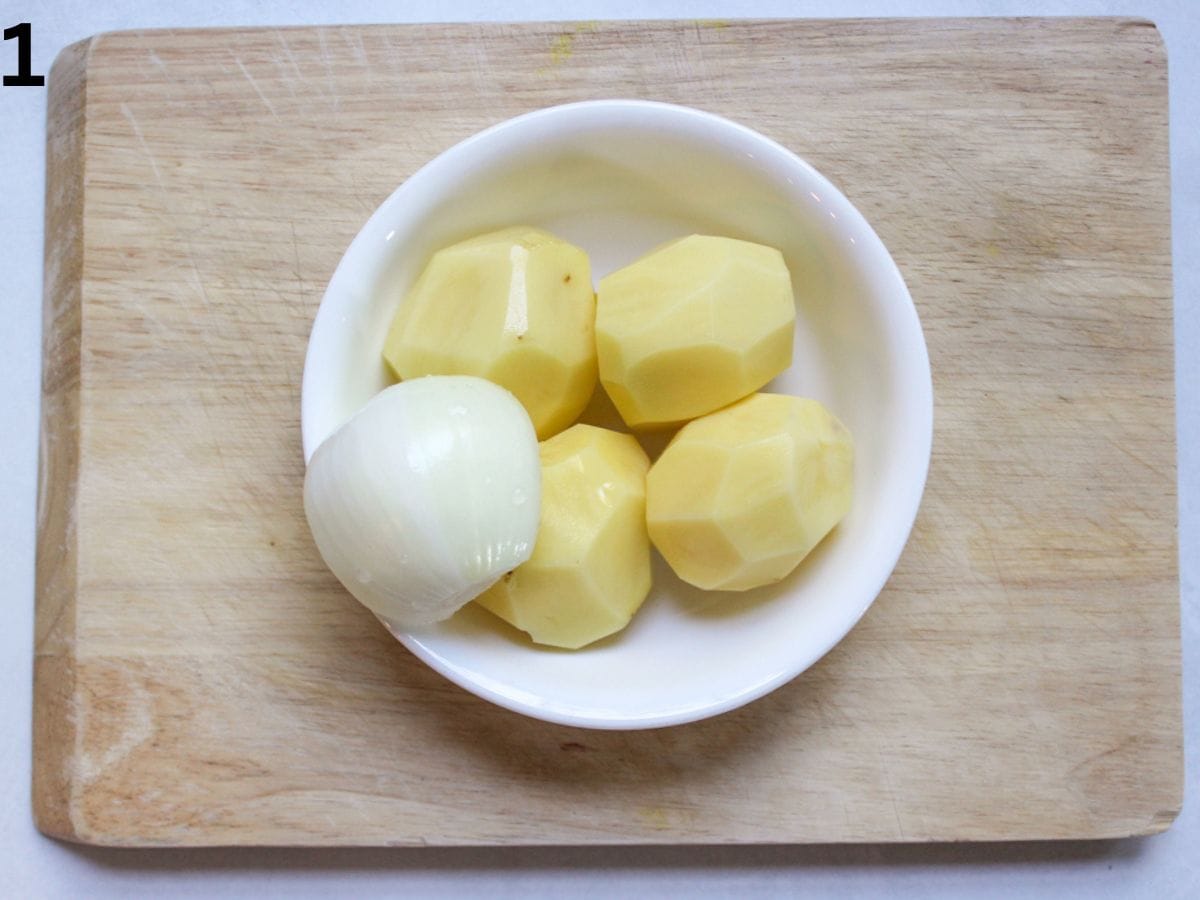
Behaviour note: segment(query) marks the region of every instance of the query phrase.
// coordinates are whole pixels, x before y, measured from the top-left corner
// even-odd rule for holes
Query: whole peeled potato
[[[643,429],[677,423],[710,413],[757,390],[789,366],[792,358],[795,310],[789,271],[779,250],[763,245],[724,237],[693,235],[668,244],[600,280],[597,299],[596,338],[600,380],[626,424]]]
[[[595,305],[588,258],[584,251],[540,229],[519,226],[488,233],[442,249],[433,256],[397,309],[385,342],[383,357],[397,378],[405,380],[429,374],[475,375],[491,381],[511,391],[528,411],[540,440],[569,426],[586,406],[596,384],[597,368],[593,328]]]
[[[853,490],[854,447],[850,432],[818,401],[794,396],[759,393],[683,427],[657,460],[647,476],[647,522],[652,542],[680,578],[698,587],[717,590],[745,590],[776,582],[788,575],[850,510]]]
[[[479,597],[475,601],[529,635],[536,643],[574,650],[623,629],[645,600],[651,585],[650,548],[645,519],[645,480],[650,461],[634,437],[590,425],[578,424],[541,444],[542,484],[541,520],[532,556]]]

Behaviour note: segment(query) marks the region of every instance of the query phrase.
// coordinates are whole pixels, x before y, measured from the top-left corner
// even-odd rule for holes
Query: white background
[[[98,32],[126,28],[493,20],[971,15],[1135,15],[1155,20],[1167,43],[1170,75],[1181,564],[1187,743],[1187,798],[1181,818],[1165,835],[1142,841],[1064,844],[697,848],[541,848],[493,850],[312,850],[110,851],[71,847],[41,837],[32,826],[29,795],[35,496],[39,383],[46,91],[33,88],[0,88],[0,495],[0,582],[4,600],[0,644],[0,898],[125,897],[134,894],[181,897],[435,896],[636,895],[906,897],[1200,897],[1200,813],[1197,808],[1200,683],[1200,557],[1197,531],[1200,508],[1200,353],[1200,5],[1190,0],[1130,2],[988,2],[984,0],[883,0],[846,3],[652,0],[563,4],[562,0],[388,3],[378,0],[238,3],[227,0],[123,0],[120,13],[95,0],[0,0],[0,26],[32,22],[33,73],[46,74],[61,47]],[[15,72],[15,41],[0,45],[0,70]]]

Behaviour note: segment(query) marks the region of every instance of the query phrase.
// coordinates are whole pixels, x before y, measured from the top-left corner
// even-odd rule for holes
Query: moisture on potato
[[[477,598],[476,602],[527,634],[537,643],[562,648],[577,649],[623,629],[647,597],[651,585],[650,548],[645,519],[645,480],[650,461],[633,436],[579,423],[541,444],[542,502],[539,530],[532,556]]]
[[[481,376],[511,391],[528,411],[540,440],[568,427],[585,407],[595,387],[597,372],[594,333],[595,298],[586,252],[546,232],[530,227],[512,227],[466,240],[436,252],[400,304],[386,338],[383,355],[394,374],[402,380],[433,374],[456,374]]]
[[[651,541],[679,577],[701,589],[745,590],[776,582],[789,574],[851,508],[854,450],[850,432],[817,400],[761,392],[684,426],[653,465],[647,477],[647,519]]]
[[[694,235],[669,243],[599,281],[595,327],[600,380],[625,422],[634,427],[651,427],[682,422],[711,412],[756,391],[791,364],[796,312],[789,273],[781,253],[774,248],[724,237]]]

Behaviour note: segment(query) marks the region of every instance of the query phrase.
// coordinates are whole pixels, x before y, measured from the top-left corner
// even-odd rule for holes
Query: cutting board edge
[[[59,53],[51,69],[47,104],[42,387],[40,423],[35,582],[35,634],[33,688],[32,806],[36,827],[46,836],[85,842],[90,836],[78,826],[74,802],[80,777],[75,724],[75,633],[78,535],[75,527],[79,461],[81,365],[84,169],[88,64],[97,39],[89,38],[67,46]]]
[[[210,832],[200,829],[181,835],[176,830],[157,838],[146,832],[132,833],[116,830],[95,829],[72,822],[68,833],[51,832],[38,823],[43,834],[75,845],[117,849],[144,849],[305,848],[317,850],[350,849],[413,849],[433,847],[464,850],[509,847],[570,847],[589,848],[655,846],[810,846],[917,845],[933,843],[972,844],[1070,842],[1103,842],[1152,837],[1171,828],[1181,811],[1177,805],[1135,822],[1131,820],[1101,829],[1053,830],[1032,833],[1027,829],[1005,833],[990,829],[974,834],[961,831],[931,832],[919,835],[869,835],[821,840],[775,837],[750,841],[738,840],[718,841],[710,839],[690,840],[677,833],[667,832],[659,836],[638,835],[622,841],[605,834],[594,840],[563,840],[550,835],[543,839],[482,837],[468,839],[440,838],[433,842],[413,838],[392,840],[365,840],[348,835],[343,839],[307,841],[296,839],[295,831],[283,829],[275,839],[259,839],[249,843],[204,839]]]
[[[912,18],[901,16],[765,16],[723,16],[719,17],[673,17],[522,19],[518,18],[483,22],[466,22],[454,20],[418,22],[346,22],[319,24],[294,24],[270,26],[248,25],[233,25],[187,28],[156,27],[115,29],[98,32],[61,50],[60,57],[80,46],[86,46],[88,55],[106,41],[125,37],[161,34],[234,34],[260,31],[295,32],[310,30],[328,30],[402,26],[407,29],[437,29],[476,25],[492,27],[553,27],[590,26],[596,24],[628,26],[697,22],[716,27],[726,23],[749,24],[764,26],[802,21],[808,23],[836,23],[857,22],[880,23],[908,23]],[[1165,42],[1155,21],[1144,16],[1115,14],[1107,15],[1052,16],[1040,15],[940,16],[931,17],[942,25],[977,28],[983,25],[1003,26],[1007,23],[1035,23],[1043,25],[1060,25],[1108,23],[1122,27],[1147,27],[1154,30],[1161,48],[1165,53]]]

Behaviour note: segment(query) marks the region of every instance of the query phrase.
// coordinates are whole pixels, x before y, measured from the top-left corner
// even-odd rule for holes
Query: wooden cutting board
[[[115,33],[66,49],[52,71],[49,104],[44,393],[37,599],[34,807],[41,830],[71,840],[113,845],[807,842],[1033,839],[1143,834],[1165,829],[1181,807],[1182,773],[1166,72],[1162,40],[1147,21],[1058,19],[457,25]],[[876,227],[906,276],[925,326],[937,389],[935,449],[924,506],[898,570],[864,621],[814,669],[761,701],[711,721],[651,732],[597,733],[529,720],[467,695],[417,662],[341,590],[315,554],[302,514],[298,405],[306,337],[325,284],[349,240],[380,201],[429,157],[488,124],[548,104],[605,96],[647,97],[697,106],[747,123],[800,153],[840,185]]]

